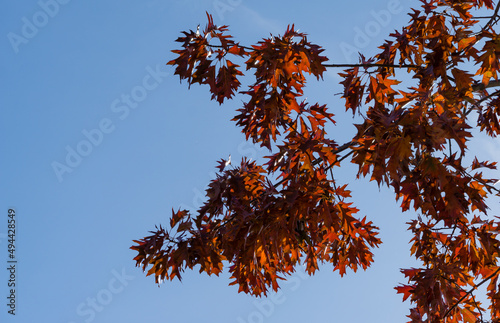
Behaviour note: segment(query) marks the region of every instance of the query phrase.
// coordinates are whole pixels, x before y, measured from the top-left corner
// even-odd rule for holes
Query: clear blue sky
[[[412,1],[320,1],[308,4],[303,1],[275,1],[213,0],[159,1],[155,0],[111,2],[68,0],[5,2],[0,21],[1,78],[0,91],[1,121],[0,216],[0,322],[96,323],[101,322],[211,322],[230,323],[253,322],[402,322],[410,306],[392,288],[405,281],[398,268],[412,266],[405,223],[411,214],[401,214],[392,194],[365,180],[354,181],[354,169],[350,166],[336,176],[349,183],[361,216],[366,215],[380,227],[384,244],[375,251],[375,263],[367,272],[349,273],[343,279],[326,264],[314,277],[294,276],[274,298],[260,299],[237,293],[237,287],[230,286],[227,273],[218,278],[187,271],[182,282],[167,282],[159,288],[135,266],[132,240],[145,236],[155,225],[168,223],[172,208],[185,207],[195,210],[202,202],[201,196],[220,158],[262,157],[266,153],[245,142],[244,137],[230,120],[241,103],[241,97],[222,106],[210,101],[207,89],[195,85],[189,90],[165,63],[174,57],[170,51],[179,47],[174,41],[183,30],[206,24],[205,10],[212,13],[216,24],[228,24],[236,39],[247,46],[271,34],[283,33],[290,22],[309,35],[310,40],[324,47],[332,62],[356,62],[350,51],[359,50],[370,55],[388,34],[408,21],[407,12]],[[310,82],[309,101],[329,104],[339,123],[331,132],[332,137],[341,143],[353,134],[352,119],[336,95],[341,89],[334,71],[328,71],[323,82]],[[7,314],[7,211],[10,207],[15,209],[17,218],[16,257],[16,317]]]

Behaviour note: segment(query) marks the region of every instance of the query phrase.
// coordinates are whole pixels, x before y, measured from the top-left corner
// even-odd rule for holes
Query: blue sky
[[[137,1],[108,2],[70,0],[5,2],[0,23],[2,56],[0,86],[2,166],[0,170],[0,250],[1,268],[7,267],[7,209],[14,208],[17,216],[16,247],[16,316],[8,315],[6,306],[8,271],[0,270],[0,322],[55,322],[59,323],[122,322],[219,322],[223,323],[304,321],[403,322],[409,306],[392,288],[405,281],[398,268],[412,266],[405,223],[411,214],[401,214],[392,194],[365,179],[355,181],[354,168],[348,165],[337,176],[350,184],[357,207],[381,228],[382,246],[375,251],[375,263],[367,272],[349,273],[343,279],[327,264],[312,278],[297,273],[274,298],[256,299],[237,292],[237,287],[230,286],[227,273],[215,278],[187,271],[182,282],[167,282],[159,288],[135,266],[132,240],[145,236],[155,225],[168,223],[172,208],[185,207],[194,210],[203,203],[201,195],[213,175],[217,160],[232,155],[233,160],[262,157],[266,152],[249,144],[231,120],[243,98],[239,97],[221,106],[211,101],[207,88],[194,86],[189,90],[165,63],[174,57],[170,51],[179,47],[174,41],[183,31],[206,25],[205,11],[212,13],[216,24],[229,24],[232,35],[243,44],[250,45],[270,34],[282,33],[291,22],[309,35],[309,40],[324,47],[332,63],[356,63],[349,50],[357,49],[370,55],[389,33],[408,21],[406,13],[413,1],[317,1],[310,4],[295,0],[274,2],[237,0]],[[344,113],[344,107],[338,96],[340,80],[331,69],[325,75],[324,82],[311,81],[307,94],[312,102],[326,103],[336,115],[338,125],[331,129],[331,137],[342,143],[354,132],[351,115]],[[499,147],[494,143],[488,149],[490,155]]]

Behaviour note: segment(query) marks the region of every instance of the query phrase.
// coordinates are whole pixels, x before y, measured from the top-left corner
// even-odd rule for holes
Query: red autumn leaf
[[[409,285],[402,285],[404,286],[399,286],[395,287],[395,288],[398,294],[399,293],[403,294],[403,301],[405,301],[411,296],[413,291],[413,287]]]

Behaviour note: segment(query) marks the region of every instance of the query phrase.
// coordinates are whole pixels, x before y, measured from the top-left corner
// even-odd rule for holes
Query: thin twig
[[[491,26],[497,22],[499,17],[498,14],[498,13],[500,9],[500,1],[499,1],[491,18],[487,23],[482,29],[483,32],[486,28],[487,28]]]
[[[445,314],[444,313],[443,319],[445,319],[451,311],[455,309],[463,300],[475,290],[487,281],[494,277],[495,276],[500,272],[500,267],[498,267],[495,272],[490,275],[484,279],[478,284],[472,288],[462,297],[451,307],[449,308]]]

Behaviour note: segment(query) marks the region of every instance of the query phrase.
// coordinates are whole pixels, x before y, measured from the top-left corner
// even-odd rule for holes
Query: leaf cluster
[[[309,42],[306,35],[289,26],[283,36],[271,36],[250,47],[243,46],[233,41],[226,26],[216,26],[209,14],[206,29],[187,32],[178,39],[183,49],[172,51],[178,56],[167,64],[176,66],[175,73],[190,84],[207,84],[214,100],[222,103],[239,92],[248,98],[233,119],[248,139],[269,149],[270,154],[262,164],[244,158],[239,165],[231,166],[223,158],[219,163],[217,176],[208,186],[205,203],[194,215],[186,210],[173,211],[168,230],[160,226],[149,236],[135,241],[136,263],[159,281],[181,277],[184,270],[199,267],[200,272],[218,275],[227,263],[232,285],[239,285],[239,291],[258,296],[279,288],[279,282],[291,274],[300,263],[304,263],[309,274],[313,274],[321,263],[328,263],[343,276],[347,270],[367,269],[373,261],[372,250],[380,244],[377,227],[365,217],[359,217],[346,183],[339,183],[334,176],[346,158],[358,166],[357,177],[366,177],[392,189],[404,212],[412,208],[419,217],[407,223],[412,234],[410,253],[423,265],[419,268],[401,269],[408,282],[396,287],[396,291],[411,302],[410,322],[482,322],[487,311],[474,296],[479,286],[487,282],[488,316],[494,322],[500,322],[499,257],[499,220],[488,215],[487,197],[500,193],[494,186],[497,181],[484,175],[482,171],[496,169],[496,162],[480,161],[467,150],[474,127],[492,137],[499,134],[500,92],[494,88],[500,86],[500,37],[496,31],[499,7],[490,0],[461,1],[455,0],[422,0],[420,9],[413,9],[408,25],[392,33],[372,59],[360,55],[360,63],[341,72],[345,109],[361,117],[362,122],[355,125],[357,132],[349,142],[341,144],[327,135],[326,126],[335,124],[334,116],[324,104],[308,102],[302,99],[308,76],[320,80],[328,65],[321,47]],[[405,87],[397,72],[403,68],[416,84]],[[254,75],[255,82],[242,91],[239,76]],[[492,14],[483,25],[474,15],[481,7]],[[233,59],[244,59],[245,72]]]

